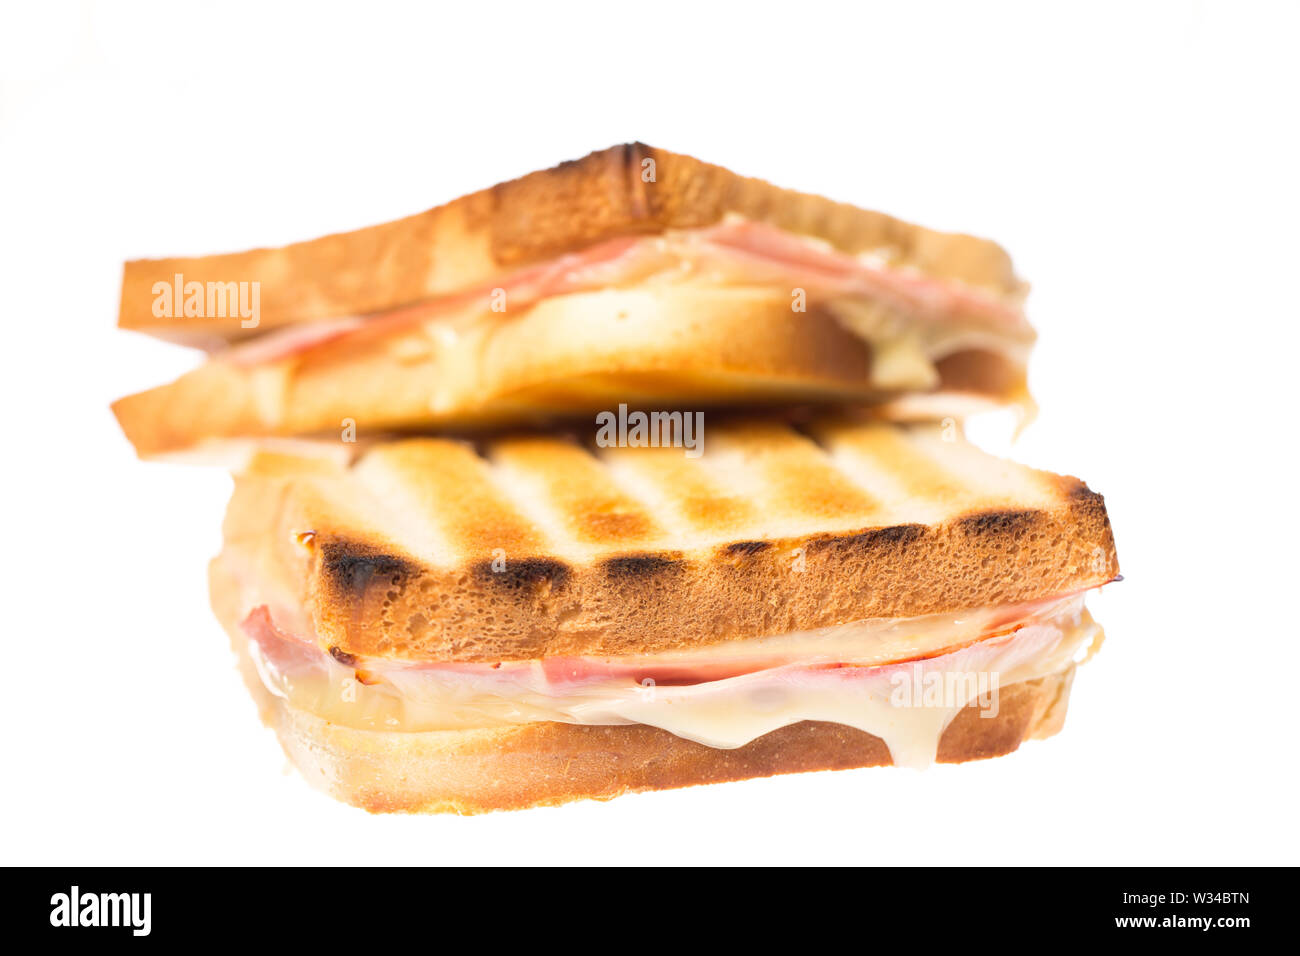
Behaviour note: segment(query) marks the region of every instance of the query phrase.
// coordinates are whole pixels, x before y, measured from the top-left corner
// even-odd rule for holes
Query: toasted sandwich
[[[1034,334],[1022,311],[1025,290],[1004,250],[986,240],[934,231],[824,198],[782,189],[685,156],[632,143],[481,191],[400,221],[278,248],[207,257],[133,261],[125,266],[119,326],[210,349],[208,361],[173,383],[122,399],[113,406],[124,431],[142,456],[174,454],[237,438],[334,434],[349,423],[360,432],[475,429],[582,418],[620,402],[643,408],[872,404],[899,419],[955,415],[998,405],[1029,409],[1025,365]]]
[[[990,457],[944,426],[885,424],[841,416],[782,422],[768,416],[715,423],[697,457],[673,447],[605,447],[588,432],[499,434],[474,442],[427,436],[358,446],[352,461],[262,451],[238,477],[224,527],[225,546],[210,568],[212,597],[264,716],[307,779],[345,801],[372,811],[482,812],[803,771],[967,761],[1001,755],[1060,730],[1076,665],[1098,648],[1102,634],[1083,605],[1086,593],[1116,578],[1119,566],[1103,499],[1081,482]]]

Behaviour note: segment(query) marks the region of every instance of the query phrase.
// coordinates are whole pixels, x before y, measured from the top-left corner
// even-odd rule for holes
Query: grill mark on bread
[[[404,582],[419,576],[421,570],[419,566],[402,557],[379,551],[368,545],[333,540],[318,548],[320,573],[331,592],[344,598],[359,601],[367,592],[376,576],[389,579],[389,586],[399,586]]]
[[[533,488],[532,496],[549,514],[553,524],[560,526],[582,546],[603,545],[643,546],[662,534],[652,515],[614,481],[609,468],[580,444],[541,437],[520,439],[505,438],[493,447],[492,458],[499,465],[504,465],[516,479],[526,482]]]
[[[300,478],[284,461],[240,475],[227,524],[228,549],[235,552],[276,526],[285,541],[304,526],[317,529],[315,553],[289,548],[286,569],[304,596],[321,644],[360,657],[489,662],[587,654],[612,656],[695,647],[876,617],[904,617],[1025,601],[1107,583],[1119,570],[1103,499],[1078,481],[994,459],[969,445],[939,441],[934,426],[898,426],[894,443],[875,440],[881,425],[842,423],[815,443],[783,426],[748,427],[724,421],[712,426],[703,457],[670,459],[665,449],[601,449],[598,455],[555,437],[493,437],[472,457],[490,470],[501,508],[519,515],[515,527],[541,546],[499,548],[506,563],[494,572],[487,537],[457,539],[451,551],[413,550],[406,524],[468,518],[482,489],[463,489],[441,472],[437,448],[460,460],[468,450],[439,439],[411,439],[382,446],[395,483],[377,484],[364,456],[352,466],[303,462]],[[611,489],[630,511],[675,529],[629,542],[616,527],[609,537],[579,542],[571,529],[584,513],[611,501]],[[955,500],[935,481],[935,499],[904,492],[908,462],[867,452],[894,446],[920,448],[947,476],[973,476]],[[817,509],[802,501],[855,480],[867,488],[859,514]],[[714,519],[698,524],[681,518],[683,502],[719,502]],[[779,474],[788,453],[811,484],[789,488]],[[396,514],[383,501],[420,502]],[[733,499],[750,505],[738,510],[720,506]]]
[[[536,554],[545,551],[549,542],[519,510],[510,489],[503,487],[485,455],[484,442],[474,447],[465,442],[443,439],[433,439],[393,446],[382,446],[366,456],[362,473],[369,475],[373,494],[397,498],[403,512],[419,517],[427,514],[439,540],[436,546],[458,554]],[[394,528],[394,533],[408,532],[409,528]]]
[[[861,452],[868,454],[878,461],[888,462],[894,474],[900,478],[900,485],[905,493],[918,499],[951,502],[960,502],[971,497],[971,487],[963,482],[960,475],[954,474],[911,442],[907,433],[896,429],[878,427],[854,431],[855,443]]]
[[[773,547],[772,543],[767,541],[741,541],[731,543],[725,547],[725,551],[730,555],[744,556],[753,555],[769,549]]]
[[[609,510],[595,511],[577,516],[576,523],[579,536],[585,543],[613,539],[630,542],[648,537],[653,529],[653,523],[647,515],[613,509]]]
[[[633,582],[666,574],[679,572],[684,569],[685,563],[680,554],[666,553],[644,553],[616,556],[603,560],[602,566],[608,577],[614,580]]]
[[[879,511],[879,503],[838,467],[820,444],[785,423],[759,419],[744,419],[709,437],[731,468],[741,487],[753,495],[756,511],[769,517],[832,523],[845,523]]]
[[[1046,517],[1040,511],[1027,509],[1007,509],[986,511],[964,516],[957,521],[963,532],[975,536],[993,536],[1020,533]]]
[[[855,554],[864,555],[892,548],[904,547],[920,539],[928,530],[925,526],[916,524],[901,524],[891,526],[869,529],[854,534],[820,536],[810,539],[805,546],[806,553],[828,552],[845,559]]]
[[[723,474],[715,474],[708,456],[693,460],[685,456],[680,448],[670,447],[648,448],[614,448],[599,448],[593,452],[606,468],[618,486],[641,504],[643,508],[676,537],[709,540],[715,528],[725,530],[754,524],[757,514],[753,501],[742,496]]]
[[[497,570],[492,560],[483,560],[473,565],[472,574],[475,580],[481,584],[512,591],[538,588],[544,586],[552,591],[562,590],[567,585],[573,574],[573,569],[569,564],[553,558],[541,557],[529,557],[520,559],[507,559],[501,570]]]

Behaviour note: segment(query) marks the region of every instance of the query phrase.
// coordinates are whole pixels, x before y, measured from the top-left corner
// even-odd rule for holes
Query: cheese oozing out
[[[922,767],[934,761],[943,732],[961,709],[974,704],[982,717],[997,717],[1000,688],[1062,672],[1098,647],[1103,635],[1084,607],[1083,593],[1020,606],[905,619],[869,620],[836,627],[635,658],[561,658],[493,664],[424,663],[335,657],[278,629],[264,605],[254,609],[243,624],[249,655],[267,689],[293,706],[335,723],[361,729],[407,732],[469,729],[541,721],[594,725],[645,724],[714,748],[734,749],[783,726],[808,720],[845,724],[883,739],[895,765]]]

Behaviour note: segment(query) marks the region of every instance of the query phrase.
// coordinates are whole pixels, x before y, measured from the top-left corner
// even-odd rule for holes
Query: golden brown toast
[[[1005,252],[993,242],[964,235],[938,232],[825,198],[783,189],[686,156],[636,143],[614,147],[480,191],[419,214],[385,224],[281,247],[202,257],[135,260],[125,265],[118,325],[190,344],[240,339],[286,325],[324,318],[378,313],[453,292],[521,268],[616,237],[711,226],[732,214],[828,242],[843,253],[876,252],[894,264],[1013,297],[1023,291]],[[159,317],[154,315],[155,283],[172,283],[179,273],[187,282],[260,283],[260,316],[256,328],[243,328],[240,318]]]
[[[845,419],[816,419],[797,427],[770,419],[707,420],[702,455],[692,459],[683,448],[595,447],[590,431],[580,440],[553,435],[499,436],[476,445],[448,439],[420,438],[370,446],[351,464],[263,454],[238,479],[226,520],[224,561],[276,583],[289,602],[305,607],[320,643],[336,653],[420,660],[495,662],[568,655],[631,655],[704,646],[873,618],[900,618],[1024,602],[1101,585],[1118,574],[1114,543],[1102,498],[1076,479],[1038,471],[987,455],[941,427],[872,424]]]
[[[760,289],[690,290],[610,291],[561,296],[518,314],[494,316],[492,324],[439,346],[418,330],[398,339],[342,340],[282,362],[248,368],[215,358],[170,384],[125,397],[112,405],[122,428],[140,455],[147,457],[187,451],[214,439],[307,435],[339,435],[349,421],[362,436],[393,429],[459,429],[591,417],[621,403],[653,409],[880,402],[900,397],[872,381],[872,349],[825,310],[792,313],[788,295]],[[991,352],[964,351],[938,361],[939,415],[961,415],[967,399],[987,407],[1026,396],[1024,367]]]

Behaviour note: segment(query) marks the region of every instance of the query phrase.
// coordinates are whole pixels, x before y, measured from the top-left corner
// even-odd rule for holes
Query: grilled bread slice
[[[418,438],[366,448],[350,466],[263,454],[238,479],[225,524],[226,554],[234,563],[257,561],[257,574],[305,609],[320,645],[336,654],[439,661],[499,662],[567,655],[633,655],[707,646],[871,618],[904,618],[1030,601],[1098,586],[1117,576],[1114,542],[1102,498],[1077,479],[1037,471],[987,455],[943,427],[872,424],[842,418],[814,420],[799,426],[763,419],[742,419],[707,427],[699,458],[678,447],[606,447],[555,435],[503,436],[475,445],[448,439]]]
[[[469,195],[422,213],[382,225],[280,247],[201,257],[134,260],[125,265],[119,315],[120,327],[196,344],[245,338],[284,326],[326,318],[378,313],[449,294],[614,238],[712,226],[733,215],[822,241],[847,254],[872,253],[901,268],[983,289],[999,297],[1017,298],[1024,290],[1005,251],[988,240],[926,229],[877,212],[778,187],[681,154],[634,143],[616,146]],[[259,282],[260,314],[257,326],[247,329],[239,316],[155,315],[156,284],[172,284],[176,275],[201,283]]]

